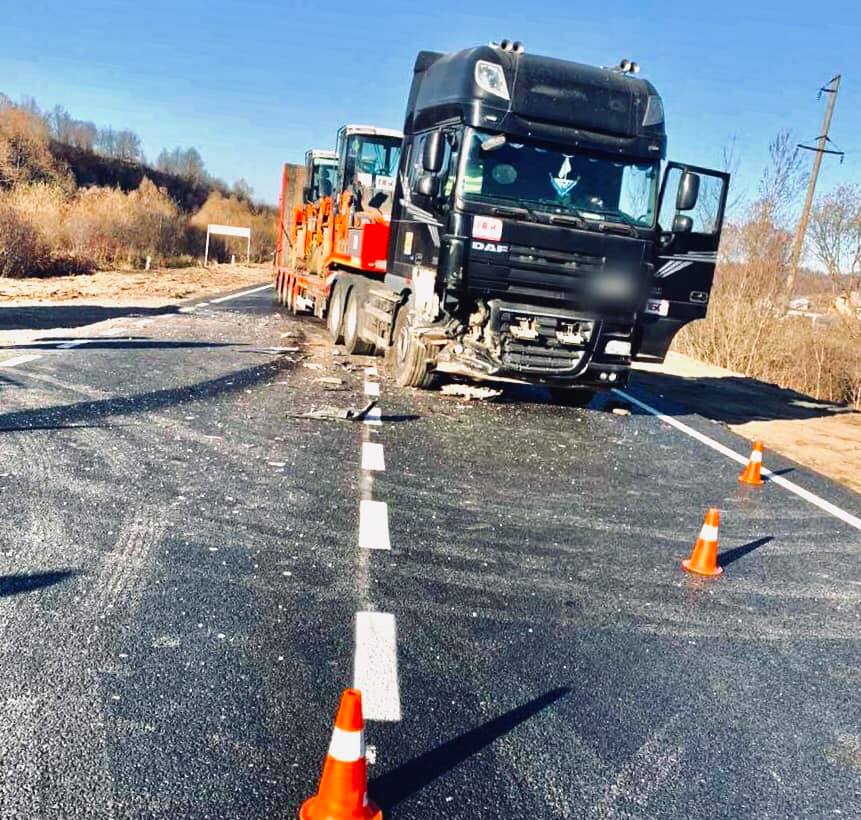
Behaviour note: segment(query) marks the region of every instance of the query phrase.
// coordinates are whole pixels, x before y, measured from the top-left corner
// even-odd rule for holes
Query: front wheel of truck
[[[429,388],[434,380],[429,370],[429,358],[424,344],[411,333],[407,306],[403,306],[396,315],[391,348],[389,350],[389,360],[393,368],[396,382],[402,386],[422,388]]]
[[[550,387],[550,393],[553,404],[570,407],[586,407],[596,395],[596,391],[588,388],[574,388]]]

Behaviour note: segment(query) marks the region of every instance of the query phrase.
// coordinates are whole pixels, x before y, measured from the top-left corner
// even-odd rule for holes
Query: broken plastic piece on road
[[[299,418],[307,418],[319,420],[342,421],[358,422],[364,420],[367,415],[376,406],[376,400],[370,402],[362,408],[358,410],[353,408],[339,409],[331,406],[327,406],[300,414],[287,414]]]
[[[463,398],[469,400],[487,400],[495,398],[502,395],[503,390],[488,387],[455,383],[451,383],[442,386],[440,391],[442,395]]]

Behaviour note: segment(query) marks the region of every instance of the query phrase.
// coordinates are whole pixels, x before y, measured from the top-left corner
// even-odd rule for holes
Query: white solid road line
[[[187,306],[179,308],[178,311],[180,313],[189,313],[193,312],[196,308],[196,306],[192,305],[194,306]]]
[[[364,391],[365,395],[373,397],[378,397],[380,394],[380,387],[379,383],[375,382],[365,381],[364,386]]]
[[[370,500],[361,500],[360,504],[359,517],[359,548],[370,549],[391,550],[387,503]]]
[[[374,406],[366,413],[364,420],[364,424],[371,425],[382,425],[381,410],[379,406]]]
[[[234,299],[249,295],[273,287],[272,283],[254,288],[241,292],[225,296],[210,300],[210,303],[217,304]]]
[[[631,402],[638,407],[704,444],[741,465],[747,465],[748,457],[737,453],[724,445],[678,420],[661,412],[620,389],[614,387],[613,392]],[[761,471],[764,477],[812,504],[856,529],[861,530],[861,519],[813,493],[763,467]]]
[[[114,328],[103,331],[98,335],[102,336],[115,336],[127,334],[128,330],[125,328],[119,327],[121,328]]]
[[[363,716],[366,720],[387,721],[401,721],[401,714],[397,662],[396,620],[393,614],[388,613],[359,611],[356,616],[353,687],[361,691]]]
[[[363,470],[377,471],[381,472],[385,470],[384,449],[381,443],[365,441],[362,446],[362,459],[361,466]]]
[[[23,355],[2,361],[0,361],[0,368],[8,368],[15,367],[22,364],[39,359],[42,356],[38,354],[29,354],[27,355]]]

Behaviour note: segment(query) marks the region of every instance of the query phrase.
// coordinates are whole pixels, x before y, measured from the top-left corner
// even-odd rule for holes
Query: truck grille
[[[604,269],[605,258],[600,256],[543,249],[530,246],[510,245],[505,266],[496,264],[497,260],[473,253],[469,274],[469,283],[472,288],[502,295],[511,299],[541,300],[545,302],[557,302],[578,303],[584,295],[587,280],[600,273]]]
[[[501,340],[500,360],[505,367],[521,372],[536,371],[556,373],[570,373],[576,371],[583,361],[592,340],[596,338],[597,328],[593,322],[559,315],[537,313],[495,300],[489,303],[491,310],[491,325]],[[583,337],[583,343],[575,345],[562,343],[557,335],[559,331],[574,326]],[[533,339],[517,338],[511,327],[516,327],[523,321],[529,322],[536,335]]]

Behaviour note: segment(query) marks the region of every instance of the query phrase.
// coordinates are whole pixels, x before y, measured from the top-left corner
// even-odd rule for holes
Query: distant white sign
[[[210,243],[210,235],[228,236],[243,238],[247,239],[247,262],[250,262],[250,254],[251,228],[216,224],[208,224],[207,229],[204,266],[208,264],[208,254]]]

